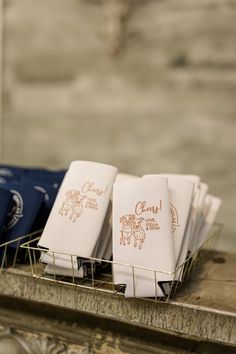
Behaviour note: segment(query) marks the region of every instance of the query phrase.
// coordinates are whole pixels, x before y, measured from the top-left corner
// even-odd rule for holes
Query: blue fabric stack
[[[65,170],[54,171],[38,168],[26,168],[0,164],[0,244],[10,241],[44,227],[52,207],[65,174]],[[18,243],[12,243],[9,248],[15,248]]]

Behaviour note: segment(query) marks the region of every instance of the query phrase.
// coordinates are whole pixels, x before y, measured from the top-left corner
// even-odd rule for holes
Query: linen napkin
[[[194,184],[193,196],[192,200],[191,207],[187,224],[185,231],[184,237],[178,259],[177,260],[176,267],[179,267],[186,259],[188,253],[188,249],[192,234],[194,229],[197,216],[198,212],[198,202],[200,191],[200,177],[196,175],[178,175],[185,179],[187,179],[193,182]]]
[[[65,176],[54,204],[41,238],[39,242],[39,246],[70,254],[77,254],[82,257],[90,257],[100,234],[109,203],[113,184],[117,173],[117,168],[113,166],[99,163],[84,161],[73,161],[70,165],[69,169]]]
[[[113,265],[113,275],[115,284],[126,284],[125,297],[131,297],[136,296],[138,297],[163,296],[163,293],[159,287],[157,281],[173,279],[170,274],[162,273],[157,273],[153,270],[159,270],[165,272],[173,272],[174,268],[174,261],[173,238],[171,231],[170,212],[170,206],[168,192],[168,180],[164,177],[158,177],[154,178],[148,178],[134,179],[115,183],[113,194],[113,258],[114,262],[121,262],[134,267],[116,264]],[[134,266],[144,267],[149,269],[141,269]]]
[[[84,268],[82,267],[81,266],[79,270],[70,268],[65,268],[57,266],[54,267],[53,265],[49,264],[46,265],[44,272],[51,275],[57,275],[69,277],[82,278],[86,275],[86,272],[84,272]]]
[[[24,176],[26,172],[25,168],[13,166],[5,164],[0,164],[0,184],[3,184],[18,181]]]
[[[170,201],[171,218],[173,239],[174,243],[175,264],[178,259],[183,240],[186,227],[190,211],[192,199],[193,195],[194,185],[193,181],[187,179],[180,176],[169,174],[162,174],[158,176],[166,177],[168,180],[169,197]],[[155,175],[145,175],[144,178],[155,178]]]
[[[8,190],[1,188],[0,189],[0,206],[1,204],[0,213],[0,232],[1,234],[3,230],[4,232],[5,225],[7,218],[8,214],[10,211],[12,207],[13,200],[13,196],[11,192]]]
[[[31,232],[35,221],[41,208],[43,201],[43,194],[29,185],[25,182],[18,183],[17,181],[13,183],[6,183],[1,185],[1,187],[11,192],[13,201],[11,210],[6,221],[5,230],[3,234],[5,241],[9,241],[13,240],[18,237],[25,235]],[[16,244],[12,242],[11,247],[16,247]],[[25,243],[25,240],[20,241]]]
[[[222,203],[222,201],[220,198],[212,196],[213,195],[207,195],[205,201],[205,217],[200,229],[199,230],[199,236],[197,242],[196,249],[200,248],[205,241],[206,241],[209,234],[210,229],[216,217]]]
[[[198,242],[199,234],[199,225],[202,222],[204,215],[203,216],[205,200],[207,195],[208,189],[209,189],[207,184],[202,182],[201,181],[199,188],[198,204],[198,208],[196,218],[194,225],[192,229],[192,234],[190,238],[188,249],[190,255],[191,255],[196,251]]]

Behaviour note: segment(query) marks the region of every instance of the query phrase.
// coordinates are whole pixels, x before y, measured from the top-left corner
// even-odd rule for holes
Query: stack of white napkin
[[[96,262],[86,259],[90,257],[108,260],[113,256],[113,272],[114,284],[126,284],[125,297],[141,297],[166,296],[166,289],[161,285],[177,279],[181,280],[182,275],[181,268],[178,272],[174,271],[206,241],[209,231],[221,204],[221,200],[208,194],[208,186],[200,180],[199,176],[170,174],[146,175],[141,177],[125,174],[117,174],[117,168],[109,165],[85,161],[73,161],[66,174],[39,243],[45,250],[41,255],[41,261],[46,264],[45,273],[84,278],[89,268]]]
[[[48,220],[38,245],[50,251],[41,254],[41,261],[47,264],[46,272],[55,274],[82,277],[85,275],[87,261],[79,258],[83,257],[110,258],[112,250],[109,244],[111,237],[111,198],[112,188],[117,172],[117,168],[109,165],[85,161],[73,161],[70,166],[65,176]]]
[[[200,177],[192,175],[160,174],[158,175],[145,175],[139,179],[116,181],[113,188],[113,259],[115,263],[114,268],[114,280],[116,284],[126,284],[125,296],[130,297],[136,296],[141,297],[165,296],[166,294],[161,284],[173,280],[181,280],[182,275],[181,268],[178,272],[174,271],[206,241],[209,231],[221,204],[221,200],[208,194],[208,186],[200,180]]]

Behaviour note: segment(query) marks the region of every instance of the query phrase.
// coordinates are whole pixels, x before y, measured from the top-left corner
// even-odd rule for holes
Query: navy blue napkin
[[[53,179],[44,180],[28,178],[23,178],[22,183],[28,184],[26,185],[31,186],[42,193],[44,197],[44,201],[43,202],[45,206],[47,209],[51,209],[53,205],[58,192],[61,184],[62,183],[58,181]]]
[[[5,164],[0,164],[0,184],[4,184],[10,182],[19,181],[25,174],[26,176],[26,169],[22,167],[18,167]]]
[[[7,183],[2,185],[1,187],[11,192],[12,194],[13,205],[7,219],[5,226],[5,230],[3,234],[5,242],[13,240],[18,237],[30,233],[40,210],[44,199],[43,193],[37,190],[31,185],[24,181],[20,183]],[[16,243],[12,243],[10,247],[16,247]],[[27,240],[23,240],[21,243],[25,242]]]
[[[53,171],[41,168],[29,168],[13,166],[4,164],[0,164],[0,229],[2,232],[0,239],[0,244],[14,239],[44,227],[54,202],[62,181],[66,172],[65,170]],[[7,249],[7,261],[13,260],[18,244],[15,242],[9,245]],[[18,255],[17,259],[21,261],[25,259],[25,250],[19,249]],[[2,262],[4,248],[0,248],[0,262]],[[26,242],[28,239],[23,239],[19,244]]]
[[[4,229],[8,214],[10,211],[12,207],[12,194],[10,191],[0,188],[0,245],[4,243],[5,242],[3,234]],[[0,264],[2,263],[5,247],[3,246],[4,247],[0,247]]]
[[[4,229],[8,214],[9,213],[12,206],[12,193],[6,189],[0,188],[0,232],[1,234]]]
[[[34,179],[26,178],[28,179],[24,179],[24,184],[25,182],[28,186],[32,186],[35,189],[42,193],[43,197],[43,201],[40,210],[36,219],[34,225],[33,229],[36,230],[40,229],[44,227],[46,223],[51,210],[54,203],[61,183],[57,182],[54,181],[56,180],[49,181],[51,180],[42,181]]]
[[[41,168],[29,168],[26,170],[26,174],[28,178],[34,179],[42,181],[54,181],[54,183],[56,183],[61,184],[66,172],[65,170],[53,171]]]

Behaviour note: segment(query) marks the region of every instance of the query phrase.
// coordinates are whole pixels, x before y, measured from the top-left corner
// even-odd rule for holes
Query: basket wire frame
[[[172,273],[146,267],[142,267],[136,265],[90,257],[85,258],[78,255],[65,253],[54,250],[46,250],[36,245],[41,237],[42,230],[38,230],[34,232],[17,238],[13,240],[0,245],[0,250],[3,250],[0,272],[7,270],[7,268],[17,268],[17,256],[20,248],[26,250],[25,260],[30,264],[31,274],[34,277],[61,284],[67,284],[76,287],[101,291],[118,295],[124,296],[126,284],[115,284],[114,279],[114,266],[121,266],[126,268],[132,275],[133,296],[136,297],[135,280],[135,271],[142,270],[153,273],[153,280],[155,284],[155,297],[144,299],[157,302],[167,302],[172,298],[183,283],[187,281],[199,265],[203,263],[207,258],[207,254],[206,250],[215,248],[224,224],[215,223],[212,228],[205,243],[189,257],[179,266]],[[56,268],[56,256],[66,256],[70,262],[70,275],[58,275]],[[76,277],[75,272],[74,259],[79,257],[86,262],[87,270],[88,274],[82,278]],[[46,252],[52,256],[52,264],[53,270],[52,274],[45,273],[45,266],[39,260],[40,252]],[[165,274],[173,280],[165,282],[167,287],[164,297],[158,297],[158,286],[159,288],[158,277],[161,274]],[[17,243],[15,253],[12,262],[8,263],[7,256],[7,250],[13,243]]]
[[[0,273],[1,273],[9,268],[15,268],[17,265],[17,258],[19,253],[20,247],[23,242],[30,241],[33,239],[38,235],[42,233],[43,229],[42,229],[17,237],[12,240],[5,242],[2,244],[0,244],[1,257],[0,260]],[[13,256],[10,258],[8,257],[7,252],[9,248],[11,248],[13,252]],[[24,257],[24,261],[26,262],[28,257]],[[17,245],[13,248],[11,247],[15,244]]]

